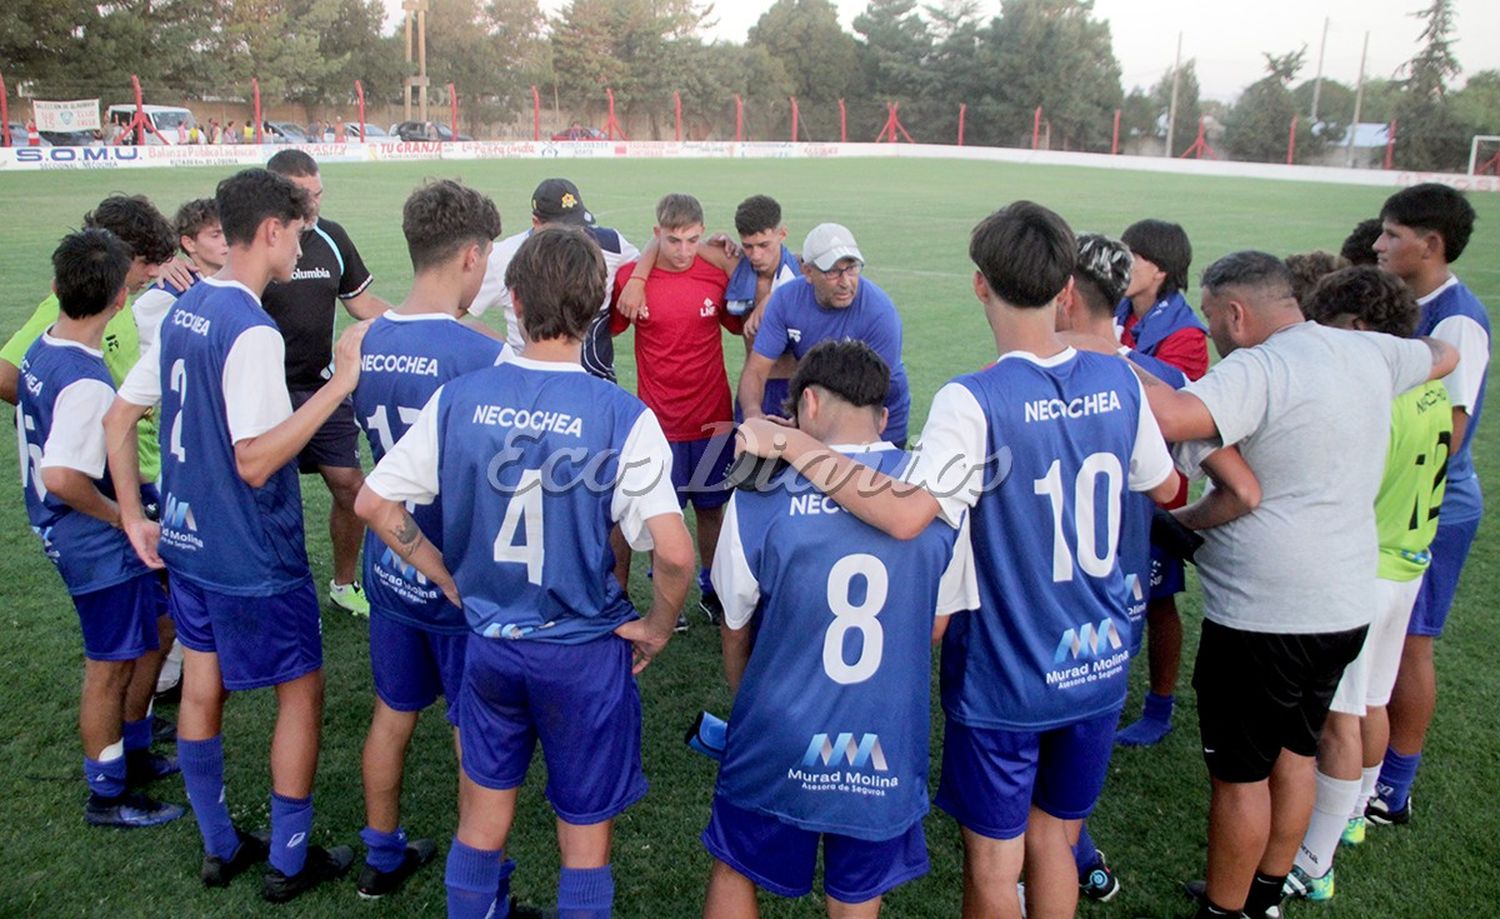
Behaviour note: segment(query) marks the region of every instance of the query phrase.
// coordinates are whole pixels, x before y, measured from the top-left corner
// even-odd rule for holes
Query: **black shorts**
[[[1296,634],[1260,633],[1235,629],[1204,620],[1193,679],[1204,755],[1210,774],[1219,781],[1242,783],[1266,780],[1283,748],[1302,756],[1315,756],[1321,731],[1343,671],[1363,647],[1367,627],[1332,633]]]
[[[358,447],[359,429],[356,423],[352,398],[345,398],[336,408],[298,455],[299,472],[309,474],[319,471],[319,467],[360,468]],[[318,390],[314,389],[304,390],[290,389],[290,396],[294,412],[308,401]]]

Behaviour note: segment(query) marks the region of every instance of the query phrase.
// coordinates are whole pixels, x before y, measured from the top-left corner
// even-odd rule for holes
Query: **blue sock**
[[[1398,811],[1406,806],[1411,788],[1422,757],[1420,752],[1409,755],[1400,754],[1392,748],[1388,748],[1377,783],[1377,794],[1391,811]]]
[[[152,719],[150,715],[137,721],[126,721],[123,725],[123,740],[126,753],[142,750],[149,749],[152,743]]]
[[[1115,738],[1118,743],[1128,746],[1151,746],[1163,740],[1172,729],[1172,719],[1175,697],[1170,695],[1163,696],[1148,692],[1141,717],[1138,721],[1118,731]]]
[[[367,826],[361,832],[361,839],[367,847],[366,864],[380,872],[391,872],[400,867],[404,860],[407,841],[407,836],[403,828],[398,827],[396,831],[391,833],[379,831]]]
[[[115,798],[126,793],[126,762],[118,744],[113,744],[102,753],[100,757],[109,757],[98,761],[84,756],[84,769],[86,781],[92,794],[102,798]]]
[[[185,788],[203,839],[206,853],[226,860],[233,857],[239,845],[239,838],[231,820],[225,803],[222,734],[205,740],[191,741],[179,738],[177,747]]]
[[[496,891],[500,881],[502,850],[480,850],[464,845],[455,835],[447,860],[445,873],[448,919],[485,919],[496,904]],[[494,915],[498,919],[508,914],[508,904],[502,902]]]
[[[715,595],[715,590],[712,584],[710,576],[710,572],[708,568],[700,568],[697,578],[699,588],[702,595]]]
[[[557,903],[560,919],[611,919],[614,888],[611,865],[606,865],[598,868],[586,869],[572,869],[564,867],[561,871],[558,888]]]
[[[270,866],[289,877],[300,873],[305,864],[309,834],[312,826],[314,810],[311,796],[300,799],[288,798],[273,792],[271,796],[271,830],[272,836],[269,857]]]
[[[1081,883],[1089,873],[1100,861],[1098,849],[1089,832],[1086,821],[1082,826],[1079,839],[1073,850],[1077,872]]]

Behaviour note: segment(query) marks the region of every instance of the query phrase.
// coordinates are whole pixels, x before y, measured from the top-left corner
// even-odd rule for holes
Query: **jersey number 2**
[[[171,366],[169,376],[169,386],[171,391],[178,394],[178,409],[174,418],[169,440],[169,450],[179,463],[185,462],[185,450],[182,444],[181,426],[185,408],[187,381],[184,359],[179,358]]]

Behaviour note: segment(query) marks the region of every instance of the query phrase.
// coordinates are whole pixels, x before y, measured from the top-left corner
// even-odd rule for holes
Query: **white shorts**
[[[1389,702],[1402,655],[1408,624],[1423,579],[1419,577],[1408,581],[1394,581],[1381,578],[1376,580],[1377,609],[1360,654],[1346,669],[1330,707],[1330,711],[1361,716],[1365,715],[1368,706],[1383,706]]]

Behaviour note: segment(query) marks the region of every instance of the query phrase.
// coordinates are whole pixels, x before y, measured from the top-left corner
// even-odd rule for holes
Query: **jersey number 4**
[[[543,493],[541,486],[541,470],[523,470],[506,507],[505,514],[493,545],[493,561],[498,562],[525,564],[528,583],[540,586],[542,581],[544,546]]]
[[[1088,576],[1105,577],[1114,569],[1120,531],[1123,473],[1119,458],[1112,453],[1098,452],[1088,456],[1081,465],[1075,477],[1073,492],[1074,542],[1077,548],[1077,566]],[[1065,495],[1060,460],[1054,460],[1044,477],[1034,480],[1034,493],[1049,498],[1053,527],[1053,553],[1052,576],[1054,582],[1071,582],[1074,576],[1074,555],[1065,532]],[[1106,534],[1102,552],[1098,543],[1096,520],[1096,497],[1099,478],[1104,478],[1105,490]]]

